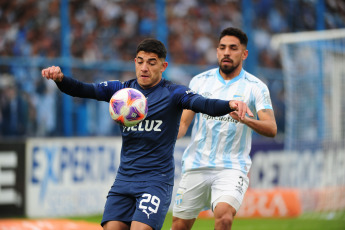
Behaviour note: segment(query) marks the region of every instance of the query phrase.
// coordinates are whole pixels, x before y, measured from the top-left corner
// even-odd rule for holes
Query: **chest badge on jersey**
[[[243,95],[236,95],[236,93],[233,97],[233,100],[242,101],[244,102],[245,98]]]

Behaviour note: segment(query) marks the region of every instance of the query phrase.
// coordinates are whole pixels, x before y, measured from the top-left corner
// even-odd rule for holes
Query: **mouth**
[[[222,63],[229,64],[227,63],[232,63],[232,60],[230,59],[224,59],[223,58]]]

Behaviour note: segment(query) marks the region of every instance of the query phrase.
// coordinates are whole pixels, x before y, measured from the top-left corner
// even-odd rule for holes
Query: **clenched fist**
[[[61,82],[64,76],[62,72],[61,71],[60,67],[56,66],[53,66],[46,68],[42,70],[42,76],[47,79],[51,79],[55,81],[56,82]]]

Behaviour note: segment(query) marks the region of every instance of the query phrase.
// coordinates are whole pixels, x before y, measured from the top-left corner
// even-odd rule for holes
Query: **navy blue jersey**
[[[231,111],[228,104],[230,102],[214,99],[208,99],[196,94],[187,87],[182,85],[178,85],[164,79],[161,80],[159,84],[149,89],[145,89],[141,88],[136,79],[131,80],[123,83],[119,81],[108,81],[96,84],[91,84],[83,83],[71,78],[64,77],[62,82],[57,83],[60,90],[72,96],[79,97],[96,99],[100,101],[104,101],[109,102],[114,93],[123,88],[134,88],[142,92],[147,99],[148,105],[148,113],[146,118],[142,122],[135,126],[121,128],[122,140],[121,160],[117,175],[117,180],[132,181],[141,181],[158,180],[173,185],[174,171],[174,161],[173,154],[178,132],[180,120],[183,109],[190,109],[196,112],[202,112],[214,116],[225,115]]]
[[[188,87],[175,84],[169,81],[163,79],[160,83],[153,87],[145,90],[141,88],[136,80],[132,80],[122,83],[118,81],[108,81],[96,85],[96,96],[98,100],[109,101],[115,92],[123,88],[134,88],[142,92],[147,99],[148,105],[148,114],[144,121],[133,127],[124,127],[121,129],[122,137],[122,142],[121,161],[117,176],[117,179],[129,181],[136,181],[157,180],[173,184],[174,170],[174,161],[173,154],[178,132],[180,120],[183,109],[192,109],[191,105],[196,98],[201,97],[200,95],[190,92]]]

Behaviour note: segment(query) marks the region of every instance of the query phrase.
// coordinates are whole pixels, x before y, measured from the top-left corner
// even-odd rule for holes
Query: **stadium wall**
[[[98,215],[102,213],[107,193],[114,181],[120,160],[121,137],[103,137],[101,138],[34,138],[23,141],[0,143],[0,217],[7,217],[26,216],[31,218],[44,217],[56,217]],[[344,149],[332,154],[321,152],[306,152],[303,156],[284,150],[282,143],[271,142],[265,143],[254,143],[252,150],[253,165],[250,174],[250,186],[237,217],[294,217],[308,211],[341,210],[345,209],[345,198],[341,195],[345,190],[344,182],[342,177],[345,166],[345,158]],[[176,188],[181,177],[181,157],[190,139],[184,138],[177,141],[174,154],[176,163],[175,178],[175,187],[172,199],[171,208],[176,194]],[[200,217],[207,217],[212,216],[212,212],[203,212]],[[321,180],[324,186],[319,188],[316,182]]]
[[[120,159],[121,143],[121,138],[73,138],[69,139],[63,138],[56,138],[52,139],[28,139],[26,146],[26,154],[27,158],[26,165],[26,215],[30,217],[75,216],[93,215],[102,213],[107,193],[113,183],[118,167]]]
[[[0,142],[0,217],[20,216],[24,216],[25,204],[25,196],[26,198],[25,189],[25,141],[14,141]]]
[[[0,217],[26,216],[31,218],[44,217],[81,216],[98,214],[102,213],[107,193],[113,182],[119,165],[121,142],[121,137],[103,138],[31,138],[24,141],[12,143],[0,143]],[[188,137],[177,141],[174,154],[176,163],[175,185],[177,185],[181,177],[181,157],[189,141]],[[253,145],[253,154],[260,151],[266,153],[270,149],[282,150],[283,145],[275,143],[265,144],[261,142]],[[276,200],[269,191],[260,190],[260,194],[255,189],[255,193],[250,192],[251,196],[251,203],[266,194]],[[245,208],[243,212],[244,217],[250,215],[255,216],[261,215],[251,209]],[[175,186],[172,204],[176,193],[176,186]],[[264,181],[267,174],[264,173]],[[254,206],[250,204],[244,207]]]

